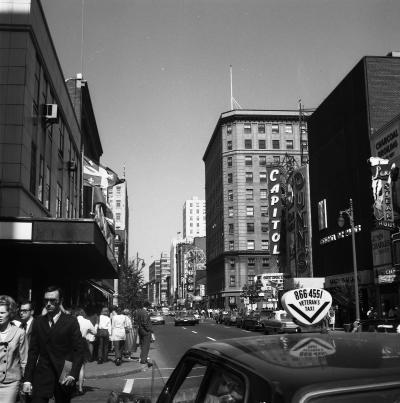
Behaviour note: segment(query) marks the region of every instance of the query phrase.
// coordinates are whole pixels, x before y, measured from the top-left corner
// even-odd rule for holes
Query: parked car
[[[253,311],[244,317],[242,327],[247,330],[263,330],[262,319],[267,315],[267,311]]]
[[[194,316],[196,320],[196,323],[199,324],[200,320],[200,314],[196,311],[189,311],[188,313]]]
[[[236,325],[237,318],[237,314],[238,315],[236,311],[231,311],[233,312],[229,312],[224,318],[224,324],[227,325]]]
[[[150,315],[150,319],[152,324],[160,324],[164,325],[165,324],[165,320],[163,316],[160,312],[151,312]]]
[[[196,317],[195,319],[194,315],[189,312],[183,311],[179,312],[177,312],[174,318],[175,324],[175,326],[182,325],[190,325],[194,326],[197,322]]]
[[[216,323],[222,324],[224,322],[224,318],[229,314],[228,311],[220,311],[218,315],[215,316]]]
[[[159,403],[180,402],[220,402],[243,403],[266,402],[280,403],[293,402],[311,403],[376,402],[398,402],[400,394],[400,341],[397,334],[355,333],[334,332],[326,334],[298,334],[245,337],[199,344],[189,349],[184,355],[169,378],[158,397],[148,395],[141,400],[129,400],[149,403],[154,400]]]
[[[277,310],[275,311],[271,311],[261,319],[261,323],[265,334],[286,333],[296,333],[301,332],[301,328],[298,324],[294,323],[290,316],[289,316],[285,310]]]
[[[236,326],[240,328],[243,328],[244,321],[245,317],[249,315],[249,312],[243,311],[242,311],[238,313],[236,317]]]
[[[361,325],[362,331],[369,331],[373,332],[373,331],[385,333],[396,333],[397,331],[397,327],[399,324],[398,320],[396,319],[379,318],[375,318],[373,319],[369,319],[361,320]]]

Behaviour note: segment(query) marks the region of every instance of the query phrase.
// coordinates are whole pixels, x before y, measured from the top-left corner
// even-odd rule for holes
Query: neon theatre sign
[[[281,185],[280,181],[281,173],[279,168],[267,168],[268,180],[269,209],[269,229],[269,247],[271,255],[280,255],[279,246],[280,241],[281,215],[282,210],[281,195]]]

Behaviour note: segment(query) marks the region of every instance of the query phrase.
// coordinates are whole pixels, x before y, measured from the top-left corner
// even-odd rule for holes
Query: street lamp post
[[[340,215],[338,221],[339,226],[343,227],[344,223],[344,219],[343,215],[346,214],[349,218],[350,223],[351,227],[352,245],[353,266],[354,276],[355,301],[356,311],[356,322],[359,323],[360,319],[359,295],[358,288],[357,262],[356,257],[355,234],[354,217],[353,202],[351,198],[349,200],[349,208],[344,210],[340,211]]]

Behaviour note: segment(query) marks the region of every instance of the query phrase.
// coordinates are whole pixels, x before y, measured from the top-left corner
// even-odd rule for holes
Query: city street
[[[174,320],[170,317],[166,317],[166,324],[153,326],[156,337],[156,342],[151,345],[150,356],[154,364],[152,368],[146,371],[124,376],[96,379],[88,379],[85,383],[86,394],[82,396],[78,396],[73,399],[74,402],[106,402],[111,391],[134,393],[140,395],[147,395],[158,396],[159,392],[185,351],[192,346],[199,343],[210,341],[216,341],[228,338],[237,337],[245,337],[255,334],[252,332],[237,328],[233,326],[229,327],[221,324],[217,324],[213,319],[206,319],[198,325],[192,326],[174,326]],[[133,356],[139,357],[140,350]]]

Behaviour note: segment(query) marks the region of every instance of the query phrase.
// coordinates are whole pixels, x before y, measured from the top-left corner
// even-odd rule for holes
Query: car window
[[[245,382],[240,376],[230,371],[229,369],[221,367],[215,367],[210,377],[210,381],[207,386],[205,393],[203,393],[204,403],[239,403],[244,402],[245,392]]]
[[[193,366],[176,392],[173,398],[172,403],[188,403],[195,402],[200,386],[205,374],[207,367],[196,362]]]

